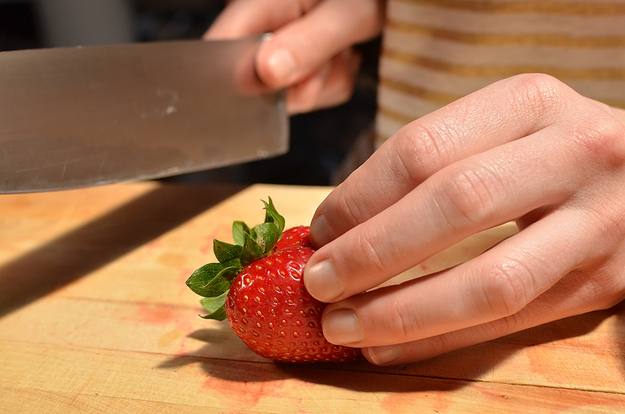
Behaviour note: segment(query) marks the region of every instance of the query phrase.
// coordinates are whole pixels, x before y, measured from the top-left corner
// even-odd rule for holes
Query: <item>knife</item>
[[[254,70],[254,56],[262,40],[261,36],[234,40],[216,41],[191,40],[107,46],[42,49],[0,52],[0,193],[36,192],[69,189],[127,181],[151,179],[225,166],[280,155],[288,151],[288,125],[283,92],[272,92],[263,87]]]

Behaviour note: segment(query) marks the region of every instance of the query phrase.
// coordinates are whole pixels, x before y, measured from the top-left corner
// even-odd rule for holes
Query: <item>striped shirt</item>
[[[520,73],[545,73],[553,75],[583,95],[612,105],[625,108],[625,1],[604,0],[388,0],[387,23],[384,31],[378,90],[378,110],[376,125],[378,143],[382,142],[404,125],[459,98],[496,81]]]

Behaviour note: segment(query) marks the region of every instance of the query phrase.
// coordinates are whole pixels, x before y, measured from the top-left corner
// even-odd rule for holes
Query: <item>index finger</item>
[[[320,205],[314,215],[311,225],[311,237],[313,244],[319,247],[333,240],[359,224],[364,222],[394,204],[433,174],[448,165],[503,144],[531,134],[549,125],[564,108],[566,100],[561,95],[575,94],[558,81],[545,75],[521,75],[500,81],[459,100],[404,127],[379,148],[368,160],[330,194]]]

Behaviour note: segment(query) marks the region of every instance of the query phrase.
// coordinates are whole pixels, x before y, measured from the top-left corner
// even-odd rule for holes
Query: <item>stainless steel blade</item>
[[[122,181],[155,178],[229,165],[285,153],[288,149],[288,121],[282,94],[264,91],[255,75],[253,59],[262,37],[227,41],[184,41],[76,48],[29,50],[0,53],[0,193],[47,191],[98,185]]]

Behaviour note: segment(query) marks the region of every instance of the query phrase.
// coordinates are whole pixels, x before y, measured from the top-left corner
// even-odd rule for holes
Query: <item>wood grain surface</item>
[[[255,355],[233,334],[228,324],[200,319],[198,298],[183,283],[194,269],[213,259],[211,248],[214,237],[230,241],[231,222],[237,218],[254,225],[264,217],[261,200],[270,195],[290,226],[308,224],[316,207],[329,192],[330,188],[257,185],[245,188],[169,185],[137,183],[51,193],[0,196],[0,413],[430,413],[625,412],[625,308],[620,307],[559,321],[416,364],[382,369],[365,362],[329,365],[279,365]],[[472,237],[435,256],[392,281],[399,282],[464,262],[517,231],[510,223]]]

